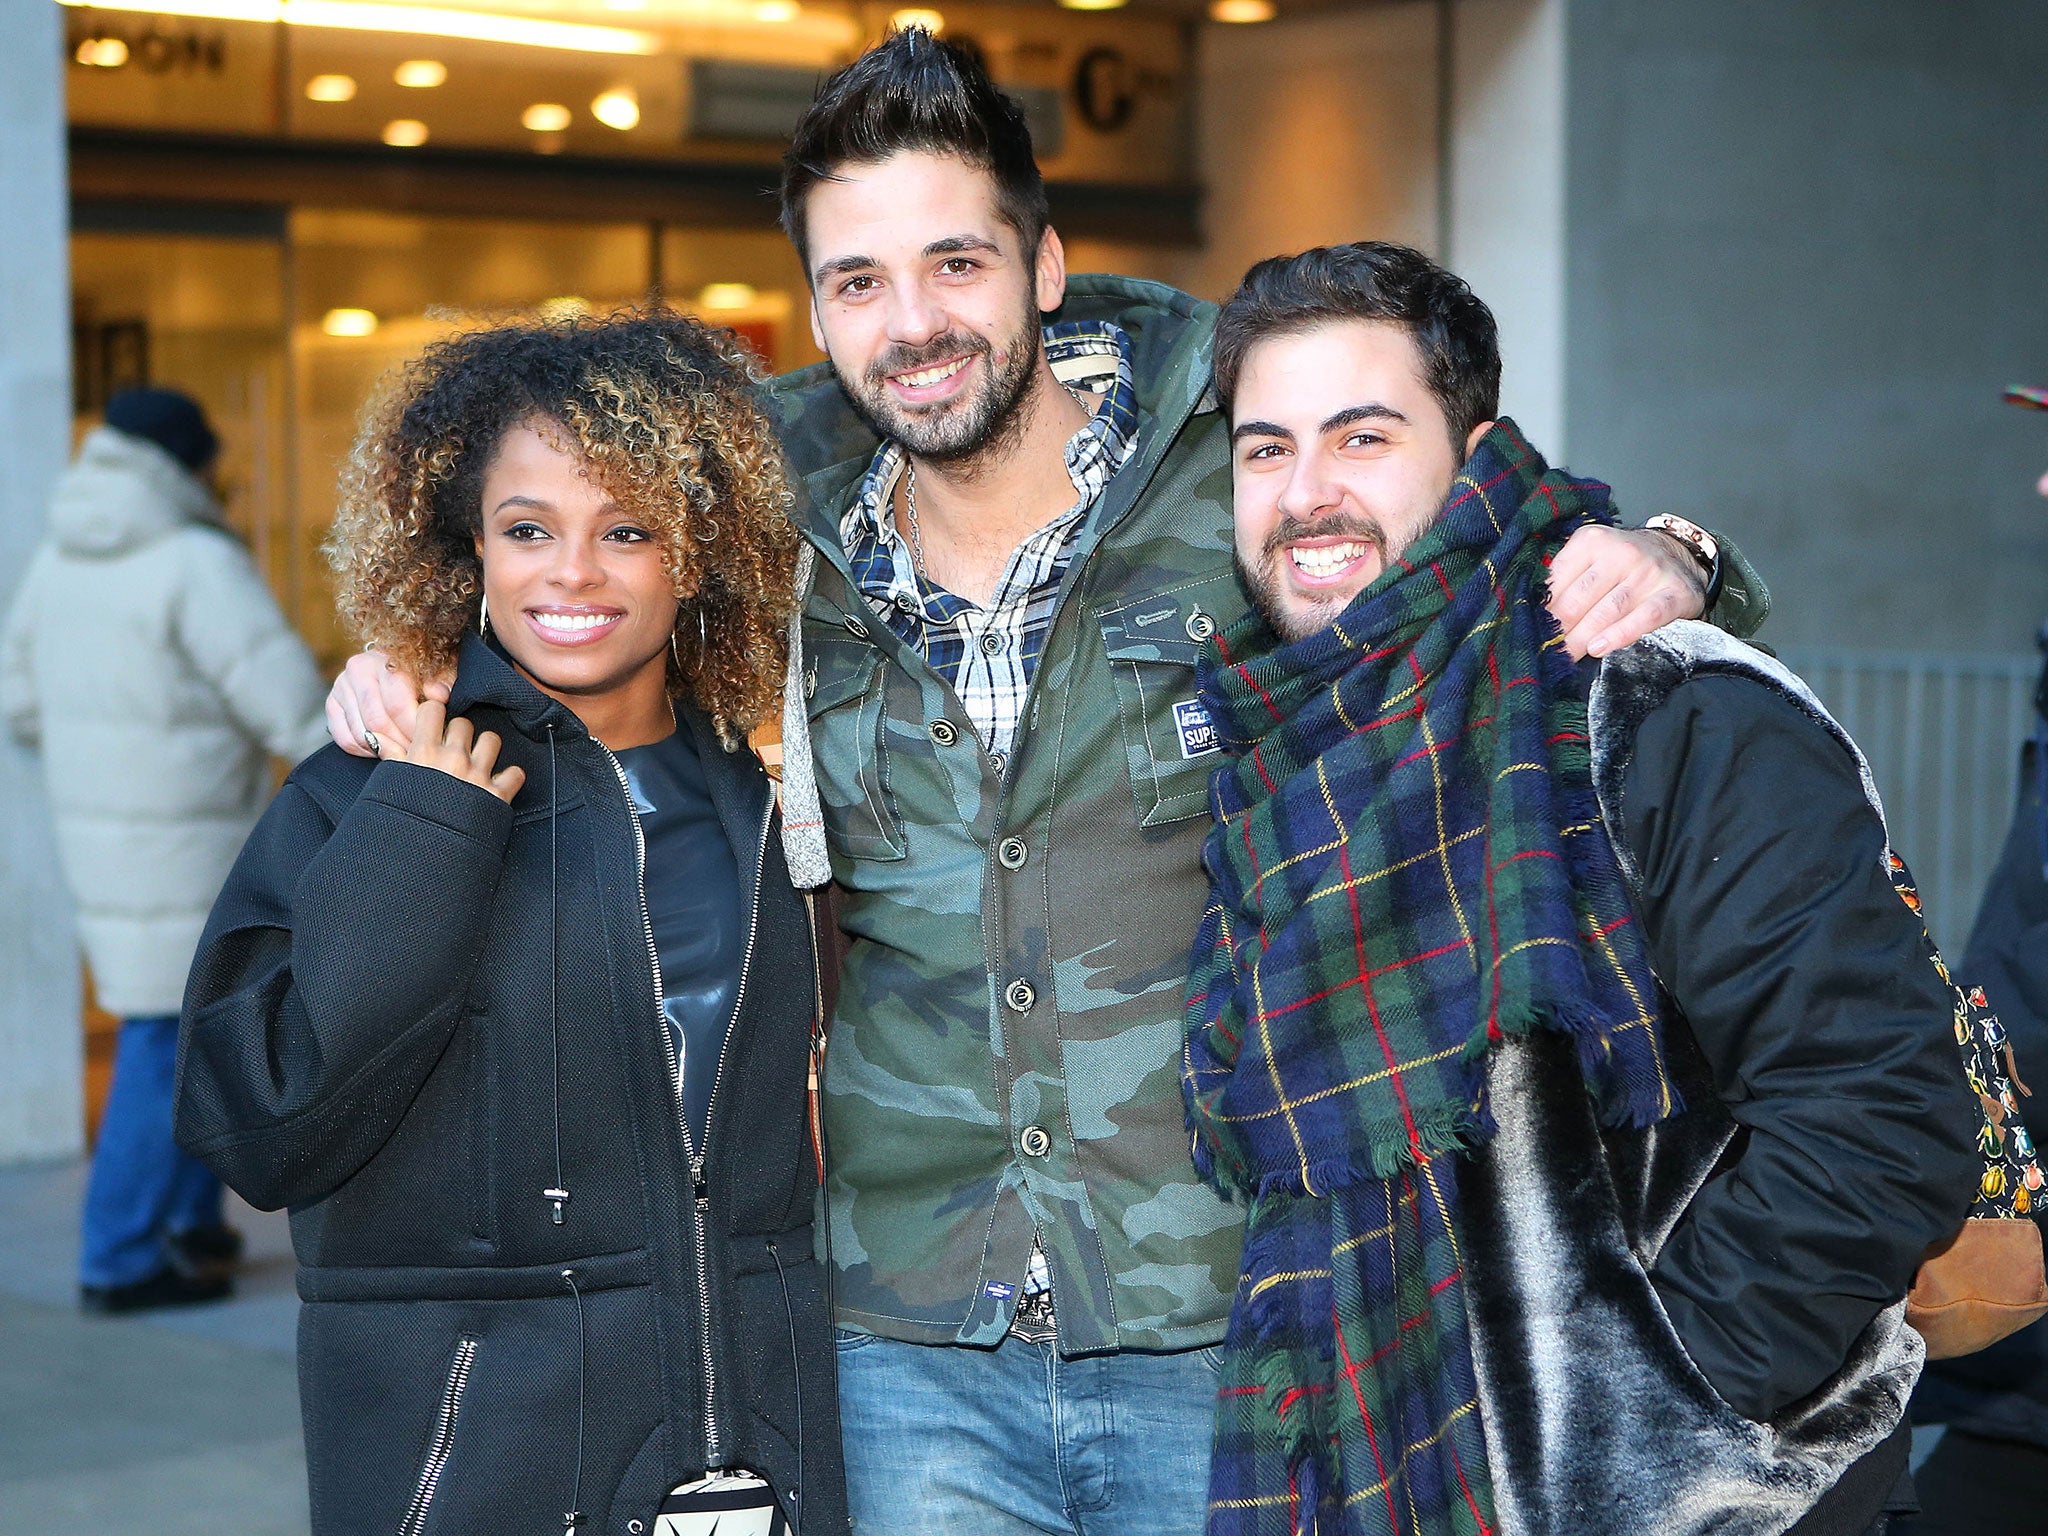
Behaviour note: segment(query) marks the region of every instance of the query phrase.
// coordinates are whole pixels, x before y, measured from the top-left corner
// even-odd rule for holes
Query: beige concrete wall
[[[8,601],[40,534],[46,500],[69,448],[70,372],[60,9],[46,0],[0,0],[0,113],[0,325],[0,479],[0,605]],[[76,1153],[82,1137],[79,969],[67,898],[58,878],[35,757],[0,737],[0,1034],[0,1164]]]
[[[1450,89],[1449,250],[1445,261],[1492,307],[1499,325],[1503,365],[1502,407],[1553,463],[1567,459],[1566,338],[1566,0],[1455,0],[1452,19]]]
[[[1203,25],[1198,38],[1198,163],[1207,186],[1205,209],[1206,249],[1181,256],[1175,277],[1180,285],[1207,298],[1224,298],[1256,259],[1324,244],[1380,237],[1434,250],[1438,227],[1437,18],[1432,0],[1405,2],[1251,26]]]

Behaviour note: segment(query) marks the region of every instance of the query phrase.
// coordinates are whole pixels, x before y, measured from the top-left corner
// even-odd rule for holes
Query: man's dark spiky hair
[[[955,156],[989,173],[995,185],[997,212],[1020,235],[1026,260],[1034,254],[1048,222],[1046,195],[1021,107],[995,85],[981,64],[969,53],[914,26],[895,33],[826,80],[794,132],[781,182],[781,222],[808,270],[810,264],[805,209],[808,192],[819,182],[834,179],[845,166],[876,164],[904,151]]]

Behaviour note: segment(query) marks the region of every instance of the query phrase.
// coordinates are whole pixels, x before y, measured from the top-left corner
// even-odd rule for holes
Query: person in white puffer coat
[[[79,930],[101,1005],[123,1019],[82,1222],[81,1299],[89,1310],[115,1312],[224,1296],[240,1238],[222,1223],[219,1184],[172,1143],[171,1110],[179,1011],[188,970],[205,920],[242,845],[273,793],[272,756],[295,762],[324,743],[322,677],[239,541],[221,526],[221,508],[204,480],[218,444],[197,403],[170,389],[134,389],[117,394],[57,486],[44,542],[32,559],[0,636],[0,708],[15,739],[39,752],[66,878],[76,901]]]

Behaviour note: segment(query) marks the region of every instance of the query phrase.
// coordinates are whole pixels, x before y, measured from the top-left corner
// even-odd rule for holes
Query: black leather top
[[[616,752],[627,777],[646,843],[645,890],[662,979],[663,1009],[681,1068],[684,1105],[696,1147],[702,1149],[718,1063],[734,1009],[745,938],[746,916],[736,861],[690,734],[679,730],[658,743]]]

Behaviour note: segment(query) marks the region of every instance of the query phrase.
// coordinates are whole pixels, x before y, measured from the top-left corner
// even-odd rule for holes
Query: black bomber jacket
[[[1903,1298],[1925,1251],[1961,1226],[1977,1186],[1980,1112],[1953,1035],[1954,1001],[1919,919],[1890,883],[1887,831],[1858,752],[1800,681],[1767,656],[1703,624],[1677,623],[1599,664],[1589,712],[1596,791],[1666,1001],[1668,1060],[1685,1108],[1644,1131],[1601,1126],[1565,1038],[1541,1034],[1492,1053],[1487,1086],[1499,1133],[1460,1169],[1460,1235],[1482,1415],[1503,1530],[1531,1536],[1862,1536],[1891,1502],[1907,1463],[1904,1412],[1923,1350],[1903,1318]]]

